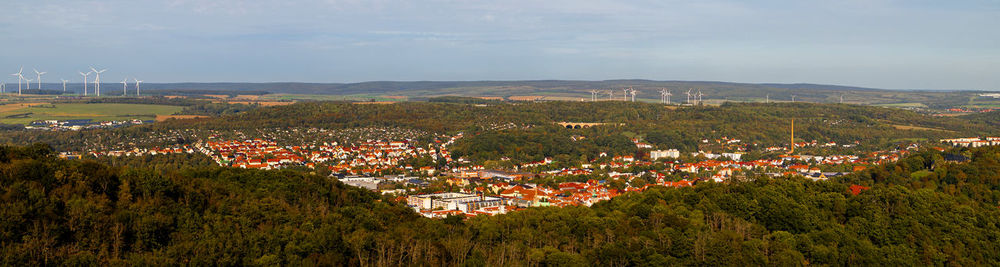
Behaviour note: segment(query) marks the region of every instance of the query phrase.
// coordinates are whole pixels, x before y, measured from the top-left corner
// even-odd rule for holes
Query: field
[[[893,127],[900,130],[915,130],[932,131],[953,132],[955,131],[941,129],[924,127],[905,125],[891,124],[889,125]]]
[[[927,108],[928,106],[922,103],[893,103],[889,104],[876,104],[875,106],[887,107],[906,108]]]
[[[181,106],[138,104],[37,104],[29,106],[20,106],[16,108],[9,108],[8,105],[0,106],[0,123],[7,124],[26,124],[38,120],[58,120],[81,119],[92,119],[96,121],[104,121],[134,119],[151,120],[155,119],[157,115],[170,115],[183,110]],[[32,113],[25,117],[7,118],[8,116],[23,113]]]

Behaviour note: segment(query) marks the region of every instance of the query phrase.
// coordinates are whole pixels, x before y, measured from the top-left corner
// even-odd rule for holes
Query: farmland
[[[153,120],[158,115],[170,115],[180,111],[184,108],[179,106],[141,104],[115,104],[111,103],[93,104],[75,103],[71,104],[58,104],[37,103],[30,105],[13,104],[0,106],[0,124],[26,124],[38,120],[56,120],[89,119],[96,121],[125,120],[130,119]],[[28,114],[24,116],[14,116],[19,114]],[[18,105],[12,109],[10,105]]]

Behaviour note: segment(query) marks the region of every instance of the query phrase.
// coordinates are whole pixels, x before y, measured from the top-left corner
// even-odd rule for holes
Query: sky
[[[0,4],[0,55],[1,81],[17,83],[10,74],[23,65],[28,73],[33,67],[50,73],[42,77],[44,82],[82,81],[78,72],[91,66],[108,69],[101,79],[112,83],[127,77],[153,82],[318,82],[496,80],[586,80],[631,79],[712,81],[763,83],[817,83],[893,89],[955,89],[1000,90],[1000,0],[908,1],[878,0],[768,0],[746,1],[707,0],[687,1],[663,0],[438,0],[416,1],[386,0],[51,0],[9,1]]]

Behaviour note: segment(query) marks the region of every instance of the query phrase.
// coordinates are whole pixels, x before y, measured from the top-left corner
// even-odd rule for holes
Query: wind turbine
[[[769,103],[769,94],[766,94],[765,103]]]
[[[36,69],[33,69],[37,76],[38,88],[40,91],[41,89],[41,77],[42,75],[48,73],[46,72],[40,72]]]
[[[92,72],[85,73],[81,72],[78,73],[83,76],[84,86],[84,96],[87,96],[87,78]]]
[[[64,79],[59,79],[62,81],[63,85],[63,89],[64,89],[63,91],[65,94],[66,90],[66,83],[69,81]]]
[[[126,78],[121,82],[120,82],[123,86],[123,97],[127,95],[127,78]]]
[[[607,92],[609,96],[609,100],[614,100],[613,92],[614,94],[613,88],[612,90],[608,90]]]
[[[135,79],[134,78],[134,82],[136,83],[135,87],[136,85],[136,94],[138,97],[140,93],[139,91],[139,87],[140,83],[144,82],[143,81]]]
[[[698,101],[697,99],[698,104],[702,104],[702,97],[703,95],[700,89],[697,94]]]
[[[22,77],[23,67],[21,67],[19,71],[16,73],[10,75],[15,76],[19,77],[18,78],[18,95],[21,95],[21,83],[24,78]]]
[[[791,102],[793,102],[794,104],[795,100],[795,95],[791,95]]]
[[[0,94],[1,94],[5,93],[6,85],[6,83],[4,82],[0,82]]]
[[[670,96],[672,96],[672,94],[668,89],[664,88],[661,92],[661,97],[664,98],[664,103],[668,105],[670,104]]]
[[[592,95],[592,102],[596,102],[596,99],[599,92],[596,90],[591,90],[590,92]]]
[[[30,85],[33,80],[26,78],[24,78],[26,82],[26,90],[30,90]],[[20,91],[19,94],[20,96]]]
[[[691,88],[688,89],[690,90],[686,92],[687,98],[686,102],[690,104],[691,102],[691,95],[692,95],[691,93],[693,89]]]
[[[628,101],[628,99],[629,89],[627,88],[622,88],[624,96],[623,97],[623,101]]]
[[[843,100],[844,94],[841,94],[840,97],[840,103],[843,104]]]
[[[633,102],[635,102],[635,98],[636,94],[640,91],[636,90],[630,88],[631,100]]]
[[[89,68],[96,74],[95,81],[95,92],[97,96],[100,96],[100,74],[106,71],[108,69],[103,69],[99,71],[98,71],[92,67]]]

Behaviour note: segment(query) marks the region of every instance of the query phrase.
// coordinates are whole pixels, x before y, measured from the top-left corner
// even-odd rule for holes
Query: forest
[[[653,188],[586,207],[536,208],[490,217],[426,219],[390,199],[319,176],[290,171],[257,171],[210,166],[170,166],[183,158],[147,164],[118,163],[114,165],[86,160],[57,159],[48,145],[38,144],[24,147],[0,146],[0,231],[0,265],[312,265],[367,266],[419,265],[564,266],[609,265],[1000,265],[1000,147],[923,151],[899,161],[833,180],[816,182],[793,177],[749,179],[743,182],[721,183],[703,182],[687,188]],[[855,196],[850,189],[854,184],[869,187]],[[964,155],[969,161],[955,161],[948,155]]]

